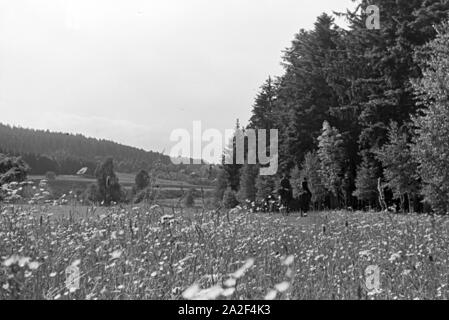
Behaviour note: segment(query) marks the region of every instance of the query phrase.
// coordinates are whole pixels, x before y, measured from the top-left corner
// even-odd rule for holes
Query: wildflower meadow
[[[221,210],[176,212],[168,214],[159,205],[117,206],[106,208],[80,207],[62,211],[63,204],[18,205],[8,204],[0,207],[0,299],[170,299],[221,299],[293,299],[449,299],[449,257],[449,218],[421,215],[398,215],[339,211],[311,213],[308,217],[274,215],[248,212],[242,209],[227,211]],[[369,266],[376,266],[379,271],[379,286],[374,291],[368,284],[366,271]]]

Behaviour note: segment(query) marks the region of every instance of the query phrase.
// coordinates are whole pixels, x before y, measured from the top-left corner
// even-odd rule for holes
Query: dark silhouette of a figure
[[[289,210],[291,200],[292,202],[293,196],[293,192],[292,188],[288,175],[284,175],[280,183],[280,188],[279,192],[281,203],[287,210],[287,213]]]
[[[302,192],[300,196],[301,204],[301,210],[303,213],[307,213],[308,212],[310,208],[310,204],[312,196],[312,194],[308,186],[308,183],[307,178],[304,178],[304,179],[302,183]]]

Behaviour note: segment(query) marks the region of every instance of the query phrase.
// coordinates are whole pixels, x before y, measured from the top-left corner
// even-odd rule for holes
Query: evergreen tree
[[[324,186],[329,191],[336,197],[340,206],[344,200],[344,184],[346,164],[347,162],[344,147],[344,141],[342,136],[337,129],[333,127],[326,121],[323,124],[322,133],[318,139],[319,143],[318,156],[320,160],[321,167],[320,172]]]
[[[273,116],[275,112],[276,90],[276,85],[270,76],[262,86],[261,85],[260,91],[257,95],[253,106],[251,119],[248,127],[254,129],[264,129],[269,130],[273,128],[275,124]]]
[[[427,202],[431,204],[435,212],[446,214],[449,210],[449,95],[449,24],[445,23],[439,29],[438,37],[426,47],[426,61],[420,61],[424,66],[424,77],[413,84],[420,100],[424,106],[421,111],[413,120],[416,127],[414,143],[412,147],[412,152],[415,159],[419,164],[419,174],[423,183],[423,194]]]
[[[119,180],[114,171],[113,158],[109,157],[101,164],[96,168],[95,175],[97,179],[98,192],[100,199],[105,205],[109,205],[113,202],[119,202],[122,198],[121,187],[119,183]]]
[[[298,196],[302,191],[302,182],[304,178],[303,173],[298,166],[295,166],[290,172],[290,180],[292,187],[293,197],[298,197]]]
[[[259,173],[259,169],[257,165],[253,165],[245,164],[242,168],[241,172],[240,181],[240,189],[238,193],[238,199],[242,202],[248,200],[252,202],[255,201],[257,192],[256,185],[256,180]]]
[[[136,175],[135,179],[135,183],[136,191],[140,191],[146,188],[150,185],[150,181],[151,182],[149,173],[145,170],[140,170],[138,174]]]
[[[234,192],[238,192],[239,188],[240,180],[240,170],[243,165],[238,163],[237,147],[238,139],[244,139],[244,131],[240,127],[239,120],[237,120],[234,135],[229,143],[229,145],[225,148],[222,160],[222,169],[227,173],[223,176],[227,179],[227,186],[231,188]]]
[[[331,118],[329,110],[337,105],[336,95],[331,87],[327,84],[326,75],[324,68],[329,52],[335,49],[335,40],[338,34],[333,18],[325,13],[318,18],[312,31],[301,30],[295,37],[291,47],[286,52],[283,58],[283,64],[286,70],[285,74],[279,81],[277,99],[278,110],[281,114],[273,117],[277,122],[277,127],[280,131],[280,144],[279,149],[281,170],[288,170],[296,163],[301,163],[306,153],[315,149],[317,145],[316,139],[319,134],[323,121]]]
[[[379,207],[378,200],[379,195],[377,187],[378,187],[378,167],[372,155],[368,153],[364,153],[362,162],[358,167],[356,179],[355,183],[356,189],[353,194],[360,202],[367,203],[371,206]]]
[[[327,193],[326,189],[323,184],[321,174],[321,167],[320,160],[316,151],[307,153],[304,160],[302,164],[302,170],[300,171],[301,183],[306,177],[308,184],[309,188],[312,194],[312,202],[320,206],[324,204],[326,197]]]
[[[375,1],[381,12],[381,29],[374,31],[366,28],[366,15],[362,12],[372,1],[362,0],[356,11],[345,14],[350,23],[350,32],[342,32],[342,37],[328,64],[331,75],[328,79],[333,88],[338,92],[341,106],[334,113],[345,116],[351,114],[356,117],[360,130],[359,146],[361,150],[370,150],[380,148],[387,140],[388,126],[391,120],[396,121],[400,125],[408,121],[416,109],[413,93],[409,79],[421,76],[420,69],[413,59],[414,49],[419,47],[435,37],[436,33],[432,25],[446,19],[449,8],[449,3],[445,1],[434,0],[430,1],[420,0],[401,1],[385,0]],[[338,112],[343,109],[347,112]]]
[[[406,125],[399,128],[397,122],[391,122],[388,134],[389,142],[376,152],[376,157],[382,164],[384,168],[384,175],[387,182],[387,186],[393,191],[393,195],[395,199],[399,199],[401,203],[401,208],[404,213],[406,210],[406,200],[408,200],[410,209],[413,209],[413,200],[418,192],[419,185],[417,175],[417,164],[412,156],[412,155],[409,143],[409,136]]]

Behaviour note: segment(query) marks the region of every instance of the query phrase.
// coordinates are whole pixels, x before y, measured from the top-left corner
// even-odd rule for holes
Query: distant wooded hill
[[[0,123],[0,153],[21,156],[31,168],[30,174],[40,175],[52,171],[58,174],[74,175],[81,167],[89,167],[88,173],[92,174],[98,162],[103,160],[107,157],[113,157],[116,171],[127,173],[135,173],[142,169],[150,170],[156,167],[162,172],[164,178],[180,179],[180,175],[191,178],[209,178],[208,166],[177,166],[172,164],[169,156],[156,152],[140,149],[101,139],[88,138],[80,134],[74,134],[62,133],[16,127]]]

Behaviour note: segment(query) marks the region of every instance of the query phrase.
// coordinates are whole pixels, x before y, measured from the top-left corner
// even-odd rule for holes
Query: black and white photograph
[[[449,0],[0,0],[0,300],[121,300],[160,303],[168,314],[182,319],[278,317],[283,309],[279,303],[322,301],[449,300]]]

